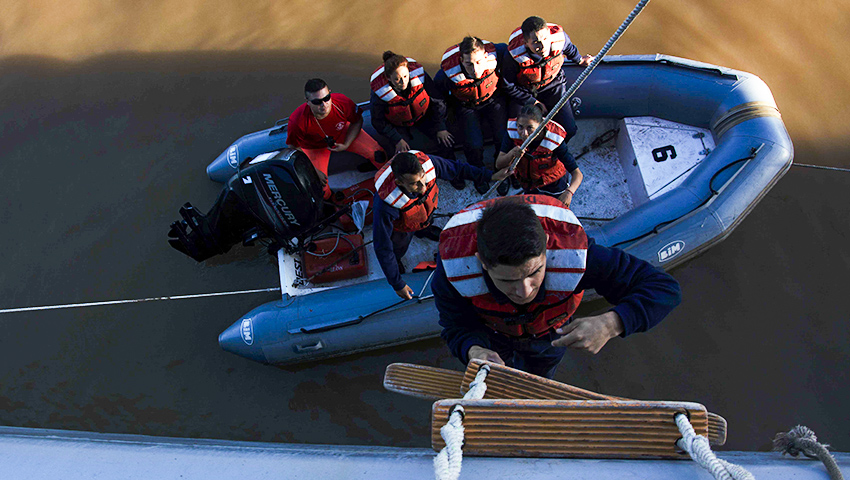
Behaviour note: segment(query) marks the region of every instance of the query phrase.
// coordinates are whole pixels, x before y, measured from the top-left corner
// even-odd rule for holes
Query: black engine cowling
[[[187,203],[179,210],[183,220],[173,222],[168,235],[171,246],[201,262],[212,256],[225,253],[238,242],[250,242],[258,238],[271,238],[282,246],[290,245],[314,230],[321,221],[323,210],[322,184],[308,157],[298,150],[285,149],[273,155],[265,154],[252,161],[227,181],[215,204],[206,215],[198,213],[191,204]]]

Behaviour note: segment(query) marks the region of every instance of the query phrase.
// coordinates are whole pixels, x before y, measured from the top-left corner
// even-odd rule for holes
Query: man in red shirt
[[[327,183],[328,164],[331,152],[349,151],[365,158],[379,169],[386,160],[386,154],[377,142],[366,132],[362,130],[363,119],[361,110],[353,101],[343,94],[331,93],[326,83],[321,78],[309,79],[305,85],[306,103],[298,107],[290,116],[287,131],[287,144],[304,152],[310,159],[324,183],[324,198],[330,198],[331,192]]]

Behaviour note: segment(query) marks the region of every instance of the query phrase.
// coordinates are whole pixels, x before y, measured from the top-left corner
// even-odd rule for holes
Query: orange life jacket
[[[386,116],[387,121],[394,125],[401,126],[412,126],[424,116],[430,104],[430,98],[424,87],[425,77],[424,67],[411,58],[407,58],[409,73],[409,92],[406,96],[398,93],[392,86],[384,73],[384,65],[380,66],[372,75],[370,86],[372,90],[378,97],[389,105]]]
[[[462,67],[462,56],[459,50],[459,44],[448,48],[442,57],[441,68],[452,82],[451,94],[466,106],[477,106],[488,100],[496,91],[499,78],[496,73],[498,63],[495,45],[483,40],[487,66],[480,79],[472,79],[467,76]]]
[[[399,218],[393,222],[394,229],[399,231],[412,232],[428,227],[431,223],[431,216],[438,204],[438,187],[436,183],[436,172],[432,161],[424,152],[413,150],[408,150],[417,157],[425,173],[424,180],[426,187],[426,193],[421,197],[410,199],[395,182],[395,178],[391,168],[392,159],[388,162],[375,174],[375,185],[379,197],[388,205],[399,210],[400,214]]]
[[[521,185],[526,191],[552,183],[558,180],[566,174],[566,168],[555,155],[554,150],[563,143],[567,135],[565,129],[555,122],[551,120],[544,128],[539,137],[539,145],[532,151],[527,151],[518,163],[515,174]],[[518,133],[516,119],[509,119],[507,129],[508,134],[516,146],[521,146],[523,142]]]
[[[567,37],[560,25],[548,23],[551,42],[550,52],[548,56],[535,61],[526,47],[521,28],[514,30],[509,38],[508,49],[511,55],[519,65],[516,83],[519,85],[534,91],[550,83],[559,72],[564,62],[563,50],[567,41]]]
[[[545,294],[542,300],[525,305],[516,305],[511,302],[499,303],[490,291],[484,278],[485,272],[475,254],[477,250],[477,238],[476,227],[482,209],[500,199],[496,199],[480,202],[464,209],[450,219],[444,228],[440,238],[439,250],[442,263],[449,281],[459,294],[470,300],[480,319],[488,326],[498,332],[514,337],[539,336],[567,323],[580,304],[584,292],[574,292],[585,271],[588,242],[583,227],[572,212],[556,199],[543,195],[523,195],[516,197],[532,206],[548,236],[546,255],[546,268],[543,286]]]

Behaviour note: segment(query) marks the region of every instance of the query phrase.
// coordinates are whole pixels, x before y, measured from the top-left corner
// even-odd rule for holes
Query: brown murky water
[[[276,286],[278,273],[264,256],[246,248],[212,264],[198,265],[169,248],[164,240],[167,227],[185,200],[206,209],[220,190],[204,175],[204,166],[238,136],[266,127],[298,105],[304,79],[316,75],[357,100],[367,99],[367,79],[385,48],[421,59],[432,72],[443,50],[467,33],[502,42],[524,17],[534,13],[562,24],[584,53],[598,50],[634,5],[629,2],[562,2],[531,11],[517,3],[383,2],[312,2],[155,1],[139,12],[136,2],[7,1],[0,3],[0,253],[0,308]],[[275,296],[248,296],[0,315],[0,424],[157,435],[314,443],[428,446],[429,403],[382,391],[382,369],[392,361],[461,368],[438,340],[285,370],[258,365],[218,350],[216,336],[243,313]],[[850,394],[847,279],[850,268],[850,175],[794,167],[728,240],[673,272],[682,284],[685,303],[650,334],[612,342],[597,357],[568,356],[557,378],[589,389],[633,398],[697,400],[730,420],[729,449],[766,450],[773,434],[802,422],[839,450],[850,451],[850,420],[843,409]],[[654,0],[611,53],[666,53],[757,73],[771,86],[795,144],[797,163],[848,166],[848,126],[850,1],[668,2]]]

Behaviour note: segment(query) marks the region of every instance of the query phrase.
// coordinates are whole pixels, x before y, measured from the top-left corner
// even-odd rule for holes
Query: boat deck
[[[634,185],[630,190],[629,181],[643,181],[633,170],[630,176],[625,172],[620,154],[623,150],[624,132],[616,133],[605,142],[591,149],[593,142],[607,132],[617,129],[622,130],[624,122],[617,119],[583,119],[577,121],[578,133],[570,142],[570,149],[575,157],[586,148],[590,149],[576,161],[584,176],[578,193],[572,203],[571,208],[586,226],[597,226],[634,208],[640,201],[633,200]],[[281,266],[281,278],[285,293],[292,295],[302,295],[329,288],[335,288],[384,278],[373,249],[367,247],[369,274],[365,277],[320,284],[305,283],[295,272],[299,271],[298,260],[283,254],[279,255]],[[468,181],[465,190],[457,191],[447,181],[439,180],[440,199],[434,224],[441,227],[447,222],[450,216],[465,207],[483,199]],[[331,166],[329,181],[332,189],[342,189],[372,176],[374,172],[366,173],[358,172],[355,167],[356,158],[350,157]],[[414,238],[403,261],[408,273],[420,262],[433,260],[437,247],[437,243],[426,239]],[[652,142],[668,143],[669,126],[653,123],[657,119],[642,119],[640,126],[641,136],[659,137]],[[690,137],[696,129],[685,126],[673,126]],[[366,227],[363,233],[365,242],[373,240],[371,227]],[[673,174],[678,182],[688,174],[683,165],[682,171]],[[490,158],[493,146],[488,146],[484,158]],[[521,190],[512,188],[510,194],[518,194]],[[458,151],[461,162],[464,155]]]

